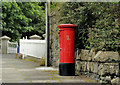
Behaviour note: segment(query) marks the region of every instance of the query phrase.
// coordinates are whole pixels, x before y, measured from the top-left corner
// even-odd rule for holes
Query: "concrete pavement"
[[[30,61],[27,61],[19,59],[15,59],[15,54],[3,54],[2,57],[2,83],[94,83],[95,81],[88,78],[86,78],[82,76],[60,76],[58,75],[58,71],[56,70],[39,70],[35,68],[41,67],[38,64]]]

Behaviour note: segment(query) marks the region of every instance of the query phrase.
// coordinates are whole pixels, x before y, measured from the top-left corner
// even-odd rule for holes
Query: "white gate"
[[[17,53],[17,49],[18,45],[16,42],[10,42],[8,41],[7,49],[7,53]]]

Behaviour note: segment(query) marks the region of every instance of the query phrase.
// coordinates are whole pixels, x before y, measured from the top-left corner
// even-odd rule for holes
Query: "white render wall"
[[[20,39],[20,53],[24,55],[27,55],[39,58],[43,58],[44,57],[45,59],[46,55],[46,40],[34,40],[24,39]]]

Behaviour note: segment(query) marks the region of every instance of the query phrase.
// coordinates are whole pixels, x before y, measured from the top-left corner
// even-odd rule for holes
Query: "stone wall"
[[[120,56],[118,52],[114,52],[108,51],[104,52],[102,51],[98,51],[96,54],[95,50],[91,49],[93,50],[79,50],[78,55],[76,58],[76,70],[77,74],[80,74],[87,75],[87,76],[92,78],[98,80],[98,82],[103,83],[120,83],[119,79],[120,77]]]
[[[76,67],[76,73],[79,74],[87,75],[89,77],[93,78],[97,80],[101,83],[117,83],[119,82],[120,70],[120,57],[118,53],[119,52],[112,52],[108,51],[104,52],[103,51],[95,52],[95,50],[93,49],[91,50],[78,50],[80,51],[76,53],[77,55],[75,57],[76,61],[75,59]],[[62,6],[62,3],[58,5],[61,5],[57,7],[55,7],[57,8],[52,11],[51,10],[50,21],[50,37],[49,35],[50,39],[50,61],[49,61],[51,66],[53,66],[58,67],[59,63],[59,45],[58,34],[58,30],[57,25],[61,24],[59,22],[59,21],[61,17],[60,14],[60,6]],[[64,24],[63,22],[62,24]]]
[[[59,23],[60,17],[60,7],[62,6],[58,6],[61,4],[57,4],[59,5],[55,8],[57,9],[51,10],[50,21],[50,61],[49,61],[51,66],[58,67],[59,65],[59,45],[58,34],[59,28],[58,30],[57,25],[61,24]]]

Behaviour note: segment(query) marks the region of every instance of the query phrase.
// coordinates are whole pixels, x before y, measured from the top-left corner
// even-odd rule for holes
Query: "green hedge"
[[[75,40],[76,44],[75,43],[76,48],[88,49],[95,48],[97,49],[95,50],[103,50],[118,51],[120,48],[120,3],[109,2],[109,3],[104,2],[104,3],[99,2],[95,3],[95,2],[90,3],[86,2],[80,3],[76,2],[73,2],[69,3],[65,3],[62,9],[63,9],[62,11],[60,23],[71,23],[79,26],[78,27],[76,30],[76,36]]]

